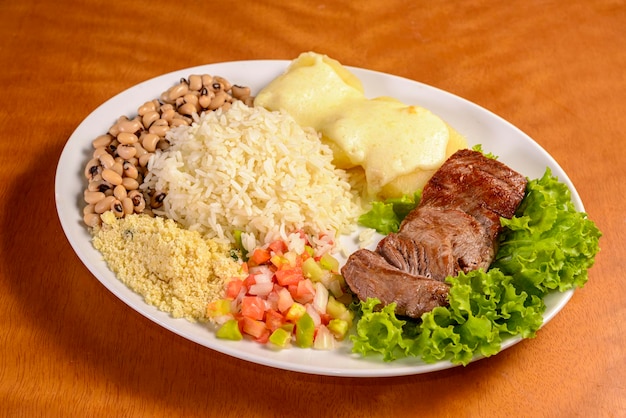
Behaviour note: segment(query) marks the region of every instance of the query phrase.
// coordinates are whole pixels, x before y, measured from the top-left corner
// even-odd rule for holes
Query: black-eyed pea
[[[112,140],[112,136],[108,134],[104,134],[99,136],[95,139],[92,142],[92,146],[95,148],[105,147],[109,145]]]
[[[175,102],[176,99],[182,96],[188,92],[189,90],[188,84],[186,82],[182,82],[177,85],[170,88],[167,92],[168,102],[170,103]]]
[[[115,139],[111,141],[111,142],[107,147],[108,150],[110,154],[114,154],[115,153],[118,146],[119,146],[119,142]]]
[[[119,128],[118,123],[116,123],[110,127],[108,131],[108,134],[113,137],[116,137],[119,133],[120,132]]]
[[[214,79],[213,81],[208,88],[217,94],[218,92],[223,91],[224,91],[223,84],[219,82]]]
[[[217,92],[216,92],[215,96],[211,101],[208,107],[208,109],[213,110],[215,110],[219,108],[226,102],[228,94],[223,91],[219,91]]]
[[[135,214],[136,213],[140,213],[144,211],[146,204],[145,199],[143,195],[140,191],[136,190],[132,190],[134,191],[129,192],[128,197],[132,202]]]
[[[170,129],[168,121],[162,120],[164,119],[158,119],[149,129],[149,133],[152,133],[157,135],[160,137],[164,137],[167,131]],[[165,122],[165,124],[164,125],[161,121]]]
[[[109,152],[108,151],[106,147],[99,147],[95,149],[94,150],[92,157],[99,160],[100,156],[105,154]]]
[[[95,213],[95,205],[93,204],[87,204],[83,209],[83,215],[86,215],[91,213]]]
[[[242,101],[249,97],[251,93],[251,91],[249,87],[245,87],[236,85],[233,85],[231,91],[233,97]]]
[[[123,176],[123,162],[124,160],[120,158],[118,161],[117,159],[115,163],[111,168],[111,170],[115,171],[120,177]]]
[[[89,227],[95,227],[101,224],[101,218],[99,214],[95,213],[87,213],[89,214],[85,214],[83,220],[85,224]]]
[[[166,104],[170,103],[169,94],[168,96],[169,92],[168,91],[164,91],[159,97],[159,101],[164,104]]]
[[[219,108],[223,111],[226,111],[230,109],[232,105],[232,103],[230,102],[226,102]]]
[[[95,213],[101,214],[107,211],[111,210],[111,206],[114,201],[116,200],[115,196],[111,195],[112,196],[107,196],[103,199],[99,201],[95,204],[94,209]]]
[[[90,181],[87,188],[88,191],[95,191],[104,193],[109,189],[111,188],[111,185],[101,179],[94,181]]]
[[[189,88],[190,90],[195,91],[199,91],[202,87],[202,76],[198,75],[190,75],[188,80]]]
[[[91,192],[100,191],[99,188],[103,183],[100,179],[100,181],[91,181],[89,182],[86,190]]]
[[[157,147],[157,148],[163,151],[168,149],[170,146],[171,145],[170,142],[165,139],[162,139],[158,142]]]
[[[142,145],[141,143],[136,143],[132,145],[135,147],[137,151],[135,155],[135,158],[139,159],[141,156],[147,153],[148,153]],[[143,135],[148,135],[148,133],[146,133]],[[142,134],[142,138],[144,137]]]
[[[110,168],[105,168],[102,173],[102,178],[109,183],[115,186],[122,184],[122,178],[121,174]]]
[[[136,155],[137,151],[137,150],[134,146],[130,145],[121,145],[117,148],[117,152],[118,156],[125,160],[132,158]]]
[[[180,117],[179,117],[172,119],[172,122],[170,123],[170,127],[185,126],[189,126],[190,124],[188,120],[184,118]]]
[[[228,91],[231,90],[232,86],[232,84],[226,79],[220,76],[216,76],[212,78],[214,83],[217,82],[221,84],[224,91]]]
[[[150,160],[154,154],[152,153],[146,153],[139,157],[139,163],[140,167],[147,167],[148,164]]]
[[[173,108],[169,108],[162,111],[160,119],[169,122],[176,114],[176,110]],[[158,120],[152,124],[163,123]]]
[[[115,164],[115,160],[113,156],[111,154],[107,153],[100,156],[99,161],[103,168],[105,169],[109,169]]]
[[[143,116],[151,112],[155,112],[157,109],[157,104],[153,101],[148,101],[138,108],[138,114],[139,116]]]
[[[242,101],[244,102],[246,106],[253,107],[254,103],[254,98],[253,96],[249,96],[244,100]]]
[[[89,205],[94,205],[103,200],[106,196],[104,192],[97,191],[93,191],[85,190],[84,193],[84,201]]]
[[[113,190],[113,194],[115,198],[121,201],[123,198],[127,197],[127,191],[123,184],[121,184],[116,186]]]
[[[139,164],[139,160],[136,158],[132,158],[134,159],[124,162],[123,165],[124,172],[123,174],[124,178],[129,178],[134,179],[136,180],[139,174],[138,172],[137,165]]]
[[[116,217],[120,218],[124,216],[125,212],[121,201],[117,199],[116,199],[111,202],[111,204],[110,209]]]
[[[133,190],[137,190],[139,187],[139,183],[135,178],[127,177],[123,177],[122,180],[121,187],[122,185],[124,189],[129,191]]]
[[[99,159],[92,158],[85,166],[84,174],[87,179],[93,180],[96,175],[100,174],[100,173],[102,169],[101,164]]]
[[[142,122],[145,128],[146,129],[150,129],[149,128],[154,122],[160,118],[160,113],[157,111],[152,111],[145,113],[142,118]]]
[[[183,97],[185,103],[190,103],[196,105],[197,105],[198,101],[199,93],[197,92],[191,92],[193,93],[189,93],[184,96]]]
[[[138,138],[135,133],[127,132],[120,132],[117,137],[118,142],[122,145],[129,145],[138,142]]]
[[[164,200],[166,196],[166,193],[160,192],[156,192],[152,198],[151,199],[150,204],[151,208],[155,209],[160,208],[163,204]]]
[[[145,151],[150,152],[154,152],[160,139],[159,135],[158,135],[154,133],[148,133],[144,135],[143,136],[142,141],[142,145]],[[139,156],[140,158],[143,153]]]
[[[118,122],[118,128],[119,132],[117,136],[119,136],[119,133],[134,133],[140,131],[143,127],[142,123],[139,118],[135,118],[131,120],[126,120]],[[119,142],[119,137],[118,140]]]
[[[198,103],[201,108],[204,109],[208,109],[215,95],[212,91],[208,91],[208,93],[205,88],[205,94],[201,94],[198,99]]]
[[[203,74],[201,77],[203,86],[208,88],[212,83],[213,82],[213,78],[211,75],[207,74]]]
[[[184,103],[183,105],[178,108],[178,112],[183,115],[190,116],[198,112],[198,109],[197,109],[195,104],[191,103]]]
[[[125,215],[129,215],[133,213],[134,211],[134,206],[132,200],[128,196],[120,200],[122,204],[123,210]]]

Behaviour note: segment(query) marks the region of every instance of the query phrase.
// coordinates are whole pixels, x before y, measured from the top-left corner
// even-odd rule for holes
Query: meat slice
[[[486,233],[483,227],[475,218],[457,209],[442,209],[431,207],[419,207],[412,214],[412,222],[405,222],[397,234],[390,234],[378,243],[377,250],[389,263],[399,269],[415,275],[420,275],[440,281],[444,281],[446,277],[456,275],[460,271],[466,272],[480,268],[487,269],[494,257],[495,251],[494,243]]]
[[[453,154],[431,178],[425,186],[423,190],[420,206],[427,206],[441,208],[452,208],[461,210],[474,217],[484,226],[493,241],[501,230],[500,217],[511,218],[514,214],[524,196],[527,181],[526,178],[499,161],[483,156],[480,152],[464,149]],[[417,213],[410,213],[402,223],[410,223]]]
[[[447,297],[449,286],[444,283],[421,276],[412,275],[391,265],[379,254],[369,250],[363,249],[353,253],[344,267],[342,273],[351,289],[364,301],[369,297],[377,297],[383,306],[396,302],[395,314],[407,316],[416,318],[438,306],[447,306]]]
[[[526,185],[526,178],[498,161],[486,157],[479,152],[461,149],[451,156],[433,176],[424,188],[420,205],[405,217],[397,233],[389,235],[379,242],[375,252],[363,249],[351,254],[341,272],[352,290],[362,301],[372,296],[380,299],[383,306],[396,301],[396,314],[417,317],[435,307],[446,305],[448,285],[444,281],[446,277],[481,268],[486,270],[494,259],[497,249],[498,236],[501,231],[500,217],[511,218],[524,197]]]

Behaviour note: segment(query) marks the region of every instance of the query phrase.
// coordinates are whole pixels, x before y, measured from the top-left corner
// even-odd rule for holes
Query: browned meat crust
[[[397,233],[389,235],[379,242],[375,252],[363,249],[352,254],[342,269],[342,273],[353,292],[362,300],[372,297],[378,297],[383,305],[396,302],[396,314],[417,317],[437,306],[446,306],[448,285],[444,283],[446,277],[481,268],[486,270],[496,256],[498,235],[501,231],[500,217],[511,218],[524,196],[526,185],[526,178],[498,161],[487,158],[479,152],[468,150],[460,150],[451,156],[433,176],[425,186],[419,207],[406,216]]]

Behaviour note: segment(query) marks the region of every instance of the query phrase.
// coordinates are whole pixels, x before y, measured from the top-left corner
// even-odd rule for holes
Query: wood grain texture
[[[478,1],[291,1],[239,2],[93,1],[89,2],[20,0],[0,3],[0,121],[2,141],[0,168],[0,416],[238,416],[281,417],[292,416],[377,417],[381,416],[530,417],[626,417],[626,271],[623,260],[626,249],[626,178],[624,174],[626,118],[626,3],[622,0],[571,1],[533,0],[522,2]],[[216,62],[250,59],[291,59],[307,49],[325,53],[344,63],[399,75],[439,87],[482,105],[521,128],[552,154],[574,182],[590,216],[604,233],[596,265],[591,269],[589,282],[535,339],[524,341],[492,358],[461,367],[425,375],[372,379],[322,377],[276,370],[234,359],[183,339],[135,313],[104,288],[79,261],[64,237],[55,213],[54,180],[56,164],[66,140],[81,121],[106,99],[148,78],[179,69]]]

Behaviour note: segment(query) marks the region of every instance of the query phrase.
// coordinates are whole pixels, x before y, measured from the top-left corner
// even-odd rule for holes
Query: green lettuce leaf
[[[381,354],[386,362],[396,359],[398,350],[403,351],[404,347],[403,341],[402,330],[403,326],[406,322],[398,319],[394,314],[395,304],[390,304],[384,307],[379,311],[375,310],[376,306],[381,303],[379,299],[371,298],[364,302],[360,306],[361,310],[360,312],[361,316],[358,320],[356,334],[350,336],[353,342],[353,351],[365,355],[376,353]],[[403,352],[402,356],[406,356]]]
[[[378,201],[372,202],[372,208],[367,212],[360,216],[358,220],[359,224],[366,227],[375,229],[379,233],[386,235],[397,231],[402,220],[406,215],[418,205],[421,198],[421,190],[411,195],[405,195],[399,198],[394,198],[388,199],[382,202]]]
[[[506,274],[513,276],[518,285],[530,293],[541,296],[552,290],[563,291],[584,285],[588,279],[587,270],[593,266],[596,254],[599,250],[599,240],[601,233],[594,223],[588,218],[586,213],[576,211],[570,199],[570,192],[565,184],[558,182],[548,169],[542,178],[529,182],[527,194],[515,217],[510,220],[502,218],[502,223],[506,228],[502,235],[498,253],[492,266],[500,269]]]

